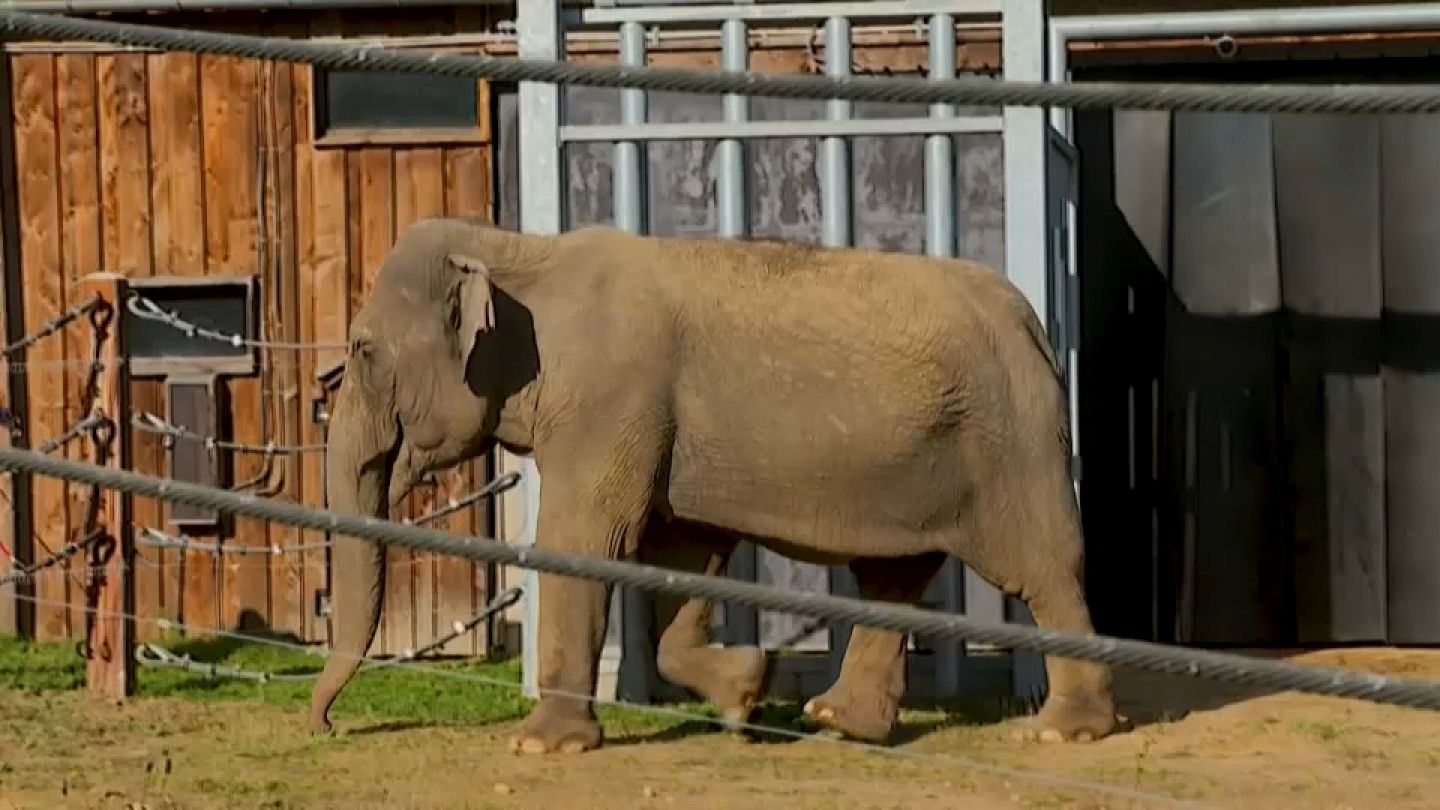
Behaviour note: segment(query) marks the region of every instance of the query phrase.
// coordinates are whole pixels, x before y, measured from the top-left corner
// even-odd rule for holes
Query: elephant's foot
[[[543,699],[522,723],[510,744],[511,752],[527,754],[565,753],[570,754],[585,752],[600,747],[603,735],[600,726],[588,709],[582,706],[558,706],[552,702]]]
[[[1050,742],[1093,742],[1115,733],[1129,730],[1131,725],[1128,719],[1116,713],[1112,700],[1102,695],[1061,695],[1052,693],[1037,716],[1022,721],[1014,736],[1020,740]]]
[[[763,691],[768,661],[763,651],[756,647],[710,648],[700,647],[674,651],[663,651],[658,663],[662,673],[668,680],[694,690],[719,710],[727,723],[736,724],[747,722]]]
[[[838,683],[825,693],[809,700],[804,707],[804,712],[817,723],[853,739],[874,743],[882,743],[889,737],[898,716],[899,700],[884,693],[882,689],[874,687],[867,690],[847,687],[843,682]]]

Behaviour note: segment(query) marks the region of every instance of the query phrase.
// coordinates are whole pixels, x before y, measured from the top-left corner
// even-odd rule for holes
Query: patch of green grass
[[[513,721],[524,717],[534,703],[520,692],[520,661],[489,662],[463,660],[380,667],[360,671],[338,698],[332,716],[346,727],[389,724],[395,726],[477,726]],[[141,666],[137,668],[136,696],[143,698],[175,698],[198,701],[253,701],[294,712],[298,722],[308,707],[313,677],[324,666],[323,656],[291,648],[226,638],[187,639],[176,636],[158,640],[159,646],[197,662],[277,675],[278,679],[263,683],[171,668]],[[85,688],[85,666],[73,643],[36,643],[0,635],[0,687],[32,692],[72,691]],[[603,705],[596,708],[608,738],[643,737],[655,740],[721,731],[721,726],[699,718],[717,719],[718,713],[707,704],[692,701],[650,709]],[[941,727],[987,725],[1027,712],[1034,707],[992,698],[905,707],[896,742],[911,741]],[[815,731],[797,704],[764,702],[750,719],[753,724],[795,731]],[[781,741],[781,736],[760,734],[758,739]]]
[[[401,722],[407,725],[483,725],[520,719],[533,704],[520,690],[519,661],[492,662],[460,661],[456,662],[427,662],[411,666],[379,667],[358,673],[338,699],[334,711],[335,718]],[[313,679],[284,679],[261,683],[169,668],[138,667],[136,696],[206,701],[254,701],[301,712],[308,706]],[[71,643],[33,643],[11,637],[0,637],[0,687],[36,692],[69,691],[84,688],[86,667]],[[177,654],[188,654],[194,661],[286,676],[312,675],[324,667],[321,656],[268,645],[219,639],[189,640],[170,638],[157,643]],[[634,709],[602,707],[598,712],[609,733],[622,735],[652,732],[679,725],[683,721]],[[674,707],[700,714],[697,705]]]

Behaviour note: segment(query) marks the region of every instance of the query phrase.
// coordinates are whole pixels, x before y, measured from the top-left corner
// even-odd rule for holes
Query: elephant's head
[[[427,471],[447,467],[484,453],[492,444],[504,410],[537,372],[533,327],[526,309],[496,284],[498,272],[517,277],[544,263],[550,244],[544,237],[526,237],[473,220],[435,219],[416,223],[402,232],[383,264],[366,301],[351,323],[344,376],[330,420],[327,453],[327,506],[334,511],[384,517]],[[312,696],[311,726],[328,729],[327,709],[370,644],[378,621],[384,578],[384,549],[349,538],[337,538],[332,565],[335,652]]]

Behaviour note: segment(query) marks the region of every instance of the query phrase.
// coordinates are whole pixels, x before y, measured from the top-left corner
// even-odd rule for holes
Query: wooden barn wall
[[[457,146],[364,145],[317,147],[311,140],[311,72],[307,67],[182,53],[27,52],[10,55],[23,284],[6,291],[21,296],[27,332],[75,304],[79,278],[106,269],[132,277],[257,275],[262,319],[266,339],[340,344],[398,229],[421,217],[444,214],[490,216],[490,144],[483,141]],[[327,640],[326,620],[315,615],[316,590],[326,587],[326,553],[223,555],[137,546],[136,606],[142,618],[167,618],[200,631],[238,628],[290,634],[309,641]],[[400,551],[391,555],[384,619],[375,652],[418,648],[474,614],[488,597],[483,566]],[[309,419],[315,372],[341,359],[341,351],[263,352],[261,375],[221,378],[228,439],[262,445],[324,442],[323,430]],[[88,334],[77,324],[29,351],[28,398],[19,406],[32,447],[79,420]],[[259,480],[258,493],[313,505],[324,504],[322,455],[300,457],[241,455],[223,460],[231,483]],[[30,502],[36,559],[58,548],[81,528],[83,489],[37,477]],[[37,579],[37,606],[32,631],[42,641],[84,637],[79,562],[65,572]],[[324,536],[243,519],[198,540],[250,547],[321,543]],[[404,514],[414,517],[484,484],[487,462],[446,473],[410,497]],[[166,451],[156,436],[131,428],[133,470],[165,475]],[[162,379],[133,379],[131,408],[166,415]],[[455,30],[456,19],[371,22],[361,34]],[[491,534],[490,511],[482,507],[455,514],[439,525],[470,534]],[[135,499],[135,526],[180,534],[166,524],[166,507],[150,499]],[[335,15],[276,27],[284,34],[349,34]],[[449,645],[447,653],[480,653],[486,643],[478,631]],[[154,621],[139,621],[139,639],[159,637]],[[77,442],[63,452],[79,460],[89,451]]]

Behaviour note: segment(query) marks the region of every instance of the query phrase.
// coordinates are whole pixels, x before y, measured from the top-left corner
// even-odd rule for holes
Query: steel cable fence
[[[1001,647],[1238,684],[1304,692],[1440,711],[1440,683],[1268,660],[1096,635],[1075,635],[1017,624],[987,622],[895,604],[865,601],[817,593],[790,592],[750,582],[669,570],[632,562],[566,554],[537,547],[517,547],[374,518],[335,513],[187,483],[49,457],[24,450],[0,447],[0,468],[82,482],[135,495],[386,544],[553,574],[633,587],[650,592],[750,605],[761,609],[954,640],[971,640]]]
[[[897,77],[760,74],[656,67],[586,65],[519,58],[401,51],[369,45],[326,43],[178,29],[0,10],[0,36],[79,41],[309,64],[330,70],[407,72],[507,82],[525,81],[666,92],[745,95],[795,99],[830,99],[867,102],[993,106],[1051,106],[1075,109],[1107,109],[1252,112],[1413,114],[1440,112],[1440,86],[1347,85],[1343,86],[1167,83],[1058,83],[970,78],[938,80]]]

